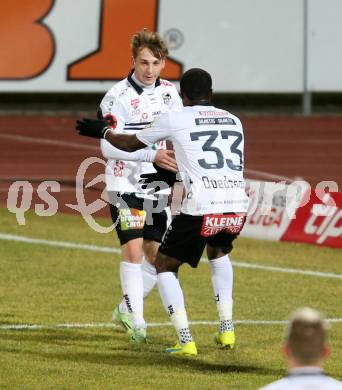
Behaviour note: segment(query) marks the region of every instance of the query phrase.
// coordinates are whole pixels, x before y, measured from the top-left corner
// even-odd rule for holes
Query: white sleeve
[[[146,128],[136,134],[137,139],[142,142],[148,146],[152,145],[159,141],[168,140],[171,135],[171,130],[169,124],[170,123],[169,118],[169,114],[165,113],[160,116],[159,118],[155,119],[151,126],[151,127]]]
[[[119,149],[110,144],[107,140],[101,138],[101,151],[104,158],[109,159],[131,161],[150,162],[154,162],[158,150],[142,149],[138,150],[134,152],[127,152]]]

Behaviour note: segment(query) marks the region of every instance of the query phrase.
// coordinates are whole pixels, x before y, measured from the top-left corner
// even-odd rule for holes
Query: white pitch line
[[[72,249],[78,249],[98,252],[120,254],[122,250],[112,247],[101,246],[63,241],[57,241],[41,239],[38,239],[10,234],[0,233],[0,240],[22,242],[30,244],[46,245],[53,247],[58,247]],[[297,269],[272,266],[239,261],[231,261],[235,268],[236,267],[254,269],[258,269],[267,271],[287,273],[300,275],[320,277],[325,278],[342,279],[342,274]],[[201,261],[208,262],[208,260],[202,257]]]
[[[112,329],[115,328],[119,328],[121,327],[112,323],[63,323],[61,324],[12,324],[0,325],[0,330],[35,330],[58,329],[101,329],[108,328]],[[288,323],[288,320],[235,320],[233,324],[250,325],[283,325]],[[193,326],[202,325],[218,325],[220,321],[189,321],[189,324]],[[172,322],[156,322],[154,323],[148,323],[147,326],[150,327],[168,327],[172,326]],[[325,320],[330,323],[342,323],[342,318],[329,318]]]
[[[333,273],[323,272],[308,270],[304,270],[289,268],[285,268],[258,264],[254,264],[246,262],[239,261],[238,263],[232,262],[235,266],[242,268],[259,269],[277,272],[300,274],[310,276],[324,277],[329,278],[342,279],[342,274],[337,274]]]
[[[121,253],[121,250],[115,248],[103,246],[99,246],[88,244],[81,244],[72,242],[38,239],[10,234],[0,233],[0,239],[3,240],[21,242],[32,244],[46,245],[48,246],[65,248],[72,249],[78,249],[98,252],[111,253]]]

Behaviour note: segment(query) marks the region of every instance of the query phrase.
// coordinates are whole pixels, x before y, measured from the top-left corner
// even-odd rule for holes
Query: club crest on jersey
[[[114,115],[110,114],[106,114],[103,119],[104,119],[104,121],[108,124],[110,128],[115,129],[117,126],[117,119]]]
[[[162,95],[163,100],[164,104],[169,105],[171,101],[171,94],[168,92],[164,92]]]
[[[223,232],[229,234],[238,234],[242,229],[244,225],[246,218],[246,214],[241,214],[231,213],[229,214],[208,214],[203,216],[201,232],[201,235],[205,237],[209,237],[214,235],[220,232]]]
[[[140,101],[138,98],[133,99],[131,101],[131,106],[134,108],[132,109],[137,109],[139,105]]]
[[[141,115],[141,119],[146,120],[148,118],[148,114],[145,112],[144,111]]]

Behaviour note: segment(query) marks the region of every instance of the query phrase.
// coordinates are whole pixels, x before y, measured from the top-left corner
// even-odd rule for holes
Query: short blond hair
[[[133,35],[131,42],[131,46],[133,58],[136,58],[140,50],[144,48],[148,48],[153,54],[157,58],[161,60],[165,58],[168,54],[168,49],[165,42],[157,32],[152,32],[145,29],[138,32]]]
[[[299,364],[308,365],[315,363],[322,358],[322,353],[326,344],[328,325],[319,312],[310,308],[306,307],[297,310],[292,313],[289,324],[286,330],[285,336],[286,342],[293,356]]]

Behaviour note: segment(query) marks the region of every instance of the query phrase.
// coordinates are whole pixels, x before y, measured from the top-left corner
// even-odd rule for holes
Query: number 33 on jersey
[[[245,191],[245,182],[243,176],[243,156],[244,144],[243,129],[239,118],[226,111],[210,106],[193,106],[184,108],[182,112],[175,112],[168,115],[163,115],[155,121],[151,128],[141,131],[137,136],[139,140],[148,146],[162,139],[169,140],[173,143],[179,169],[183,177],[186,194],[181,211],[186,214],[197,215],[231,212],[246,213],[248,206],[248,198]]]

